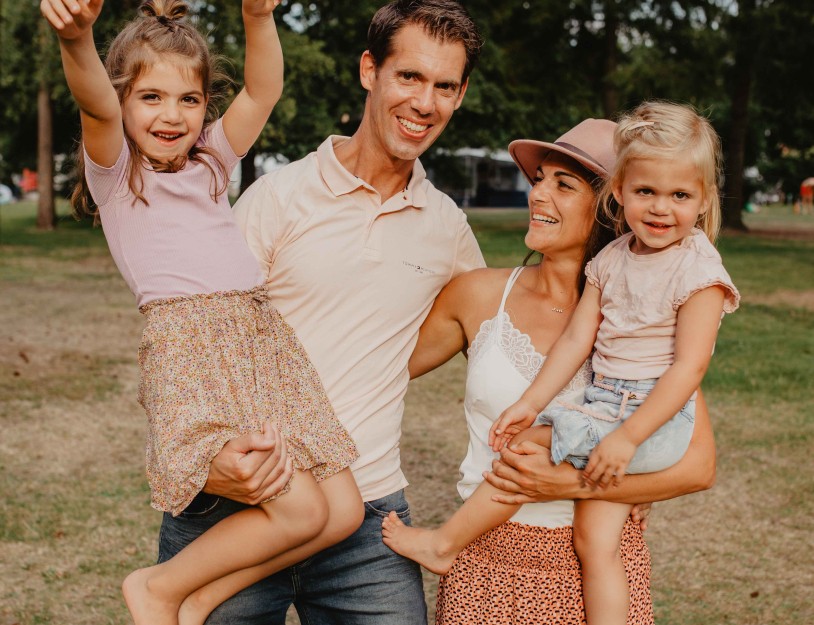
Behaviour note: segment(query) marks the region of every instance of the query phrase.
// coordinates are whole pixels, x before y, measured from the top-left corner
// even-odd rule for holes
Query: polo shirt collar
[[[332,134],[317,149],[317,159],[320,172],[323,179],[333,194],[338,197],[352,192],[361,187],[369,187],[366,183],[352,174],[340,163],[335,154],[334,144],[349,138]],[[414,163],[411,177],[405,192],[397,194],[393,199],[399,198],[404,204],[423,209],[427,204],[427,189],[428,183],[425,170],[417,158]]]

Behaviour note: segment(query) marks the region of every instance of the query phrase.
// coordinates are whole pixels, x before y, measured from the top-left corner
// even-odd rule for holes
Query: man
[[[312,154],[258,180],[237,203],[236,216],[266,273],[272,301],[299,336],[320,375],[337,414],[357,444],[361,456],[352,468],[367,511],[361,528],[348,539],[241,592],[212,613],[207,624],[283,623],[287,609],[293,602],[305,623],[404,625],[426,623],[426,610],[419,567],[389,550],[381,541],[381,519],[392,510],[409,522],[409,510],[403,494],[406,481],[400,469],[399,440],[404,397],[409,379],[407,364],[420,327],[440,289],[457,274],[485,265],[464,214],[428,181],[418,159],[436,140],[461,104],[482,39],[464,8],[454,0],[395,0],[375,13],[368,35],[368,48],[360,59],[360,80],[367,93],[362,122],[353,137],[330,137]],[[253,504],[274,494],[290,473],[277,433],[272,429],[230,442],[213,462],[207,487],[181,518],[164,517],[160,558],[165,560],[214,523],[243,507],[234,501]]]

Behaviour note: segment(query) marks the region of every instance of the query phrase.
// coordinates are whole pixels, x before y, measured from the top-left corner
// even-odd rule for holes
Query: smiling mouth
[[[556,224],[560,222],[554,218],[539,214],[532,214],[531,219],[532,223],[533,222],[548,224]]]
[[[155,138],[162,142],[173,142],[184,135],[181,133],[173,133],[157,132],[152,133]]]
[[[421,133],[427,130],[431,126],[424,124],[418,124],[401,117],[397,117],[398,122],[406,129],[411,132],[416,133]]]
[[[673,227],[670,225],[660,223],[648,222],[644,222],[647,227],[657,232],[666,232]]]

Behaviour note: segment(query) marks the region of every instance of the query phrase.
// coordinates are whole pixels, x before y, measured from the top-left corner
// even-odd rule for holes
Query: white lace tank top
[[[499,309],[495,317],[484,321],[468,350],[468,362],[464,408],[469,434],[469,444],[467,454],[460,468],[462,478],[458,484],[458,492],[465,501],[482,481],[482,472],[491,469],[491,461],[498,456],[488,445],[488,433],[492,424],[506,407],[518,400],[540,370],[545,357],[536,351],[529,336],[516,329],[505,309],[507,296],[524,267],[518,267],[513,270],[504,290]],[[523,524],[547,527],[571,526],[573,519],[573,502],[569,500],[523,505],[511,520]],[[590,367],[587,361],[557,397],[578,403],[583,403],[582,391],[590,381]]]

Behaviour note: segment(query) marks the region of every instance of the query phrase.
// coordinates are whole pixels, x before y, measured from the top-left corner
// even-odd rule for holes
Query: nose
[[[535,202],[548,202],[550,199],[550,189],[545,178],[534,183],[529,193],[529,204],[530,208]]]
[[[161,112],[161,120],[168,123],[180,123],[182,120],[181,108],[177,103],[171,102],[164,102]]]
[[[435,99],[434,86],[431,84],[425,84],[418,87],[414,93],[411,104],[412,108],[419,114],[422,116],[427,116],[433,113],[435,109]]]
[[[664,215],[668,214],[669,210],[669,199],[662,196],[656,196],[653,200],[650,208],[650,212],[657,215]]]

